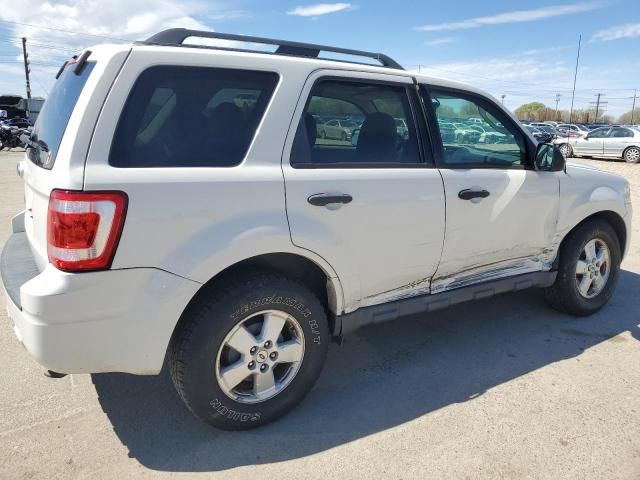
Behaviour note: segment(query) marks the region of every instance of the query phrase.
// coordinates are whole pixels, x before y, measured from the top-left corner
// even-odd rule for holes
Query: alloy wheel
[[[225,336],[216,358],[215,371],[217,382],[224,393],[230,398],[240,403],[258,403],[274,397],[288,387],[293,380],[301,365],[304,357],[304,334],[298,321],[288,313],[277,310],[265,310],[244,318]]]
[[[581,296],[588,299],[593,298],[602,292],[608,281],[611,269],[611,255],[608,247],[604,241],[596,238],[587,242],[583,248],[576,265],[576,286]]]

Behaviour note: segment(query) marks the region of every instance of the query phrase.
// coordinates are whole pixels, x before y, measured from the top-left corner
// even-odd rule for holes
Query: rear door
[[[634,135],[631,129],[620,127],[613,127],[608,137],[603,139],[604,155],[609,156],[622,157],[624,150],[632,143]]]
[[[285,178],[287,211],[293,243],[325,258],[336,270],[343,285],[347,310],[429,292],[430,280],[438,265],[443,245],[445,207],[442,180],[419,134],[424,127],[424,118],[418,106],[416,93],[411,78],[403,76],[336,71],[316,71],[306,82],[285,147],[282,163]],[[359,125],[349,140],[322,138],[313,118],[348,117]],[[396,119],[404,120],[409,128],[406,138],[397,132]]]

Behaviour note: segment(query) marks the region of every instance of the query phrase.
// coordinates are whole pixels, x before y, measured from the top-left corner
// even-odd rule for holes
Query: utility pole
[[[631,125],[635,124],[634,123],[634,114],[636,102],[637,94],[637,90],[634,90],[633,103],[631,114]]]
[[[555,107],[555,117],[557,121],[559,121],[558,114],[558,105],[560,100],[561,94],[557,93],[559,94],[556,94],[555,101],[556,106]]]
[[[504,106],[504,100],[506,96],[506,94],[502,94],[501,97],[502,103]]]
[[[31,99],[31,92],[30,81],[29,77],[30,71],[27,51],[26,46],[27,41],[26,37],[22,37],[23,56],[25,72],[26,86],[27,99]]]
[[[600,99],[602,94],[600,93],[596,94],[597,98],[595,110],[595,121],[597,121],[599,115],[597,114],[599,113]]]

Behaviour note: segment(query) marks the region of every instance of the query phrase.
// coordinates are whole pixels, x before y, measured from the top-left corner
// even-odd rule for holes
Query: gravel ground
[[[213,430],[196,421],[179,402],[166,373],[156,377],[138,377],[120,374],[74,375],[58,380],[43,377],[43,371],[17,342],[5,313],[0,314],[0,387],[0,479],[107,478],[335,478],[346,479],[375,478],[640,479],[640,227],[640,166],[608,161],[583,160],[631,179],[636,213],[631,249],[624,263],[620,284],[609,306],[588,319],[573,319],[548,309],[539,291],[521,292],[363,330],[347,338],[342,347],[332,346],[321,380],[300,407],[281,421],[251,433],[229,433]],[[1,153],[0,158],[0,244],[9,234],[8,219],[23,206],[22,188],[14,167],[21,154]]]

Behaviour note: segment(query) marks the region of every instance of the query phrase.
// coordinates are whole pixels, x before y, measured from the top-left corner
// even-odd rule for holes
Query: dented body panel
[[[442,257],[432,283],[432,293],[469,284],[511,275],[550,269],[557,247],[556,230],[559,208],[559,172],[539,172],[531,170],[509,169],[441,169],[445,187],[447,205],[445,240]],[[458,192],[467,189],[484,189],[490,193],[488,197],[470,201],[458,199]]]

